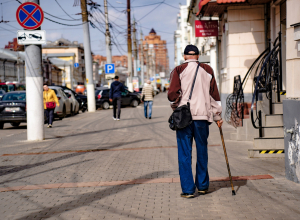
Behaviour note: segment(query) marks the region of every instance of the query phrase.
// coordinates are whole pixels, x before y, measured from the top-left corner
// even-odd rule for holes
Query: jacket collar
[[[187,60],[183,63],[194,62],[198,62],[198,60],[194,59],[190,59],[188,60]]]

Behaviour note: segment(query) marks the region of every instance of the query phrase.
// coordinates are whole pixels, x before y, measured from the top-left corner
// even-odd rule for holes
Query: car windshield
[[[5,90],[3,91],[8,92],[8,86],[6,85],[0,85],[0,90]]]
[[[14,85],[10,85],[12,84],[6,86],[8,86],[8,92],[11,91],[15,91],[15,89]]]
[[[3,96],[2,101],[26,101],[26,93],[22,92],[24,93],[8,93]]]

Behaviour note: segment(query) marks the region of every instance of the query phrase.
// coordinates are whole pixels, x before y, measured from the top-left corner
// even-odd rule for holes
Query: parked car
[[[71,102],[65,93],[62,89],[61,87],[57,86],[49,86],[50,89],[54,90],[54,91],[56,94],[59,101],[60,106],[56,106],[55,110],[54,111],[54,115],[58,117],[60,119],[62,119],[68,115],[69,115],[73,114],[72,109],[73,107]]]
[[[71,114],[71,115],[76,114],[80,113],[79,112],[79,104],[74,95],[70,90],[66,89],[64,91],[71,102],[72,109],[70,110],[72,111]]]
[[[0,101],[1,99],[6,92],[4,90],[0,90]]]
[[[26,122],[26,92],[24,91],[12,91],[14,92],[9,92],[3,95],[3,96],[0,102],[0,129],[3,129],[4,123],[10,123],[11,125],[16,127],[20,125],[20,123],[25,122]]]
[[[109,109],[109,106],[113,104],[109,101],[109,91],[111,90],[105,87],[97,87],[95,91],[96,99],[96,105],[97,107],[101,107],[104,109]],[[125,88],[125,92],[122,92],[121,103],[122,106],[129,106],[136,107],[139,105],[141,101],[141,97],[138,93],[134,93],[130,92],[126,89]]]
[[[77,85],[76,90],[75,88],[76,93],[80,94],[84,94],[84,92],[86,89],[87,88],[83,85]]]
[[[85,112],[87,109],[87,96],[80,94],[77,93],[73,90],[72,90],[69,88],[65,86],[58,86],[60,87],[64,90],[67,90],[71,92],[75,97],[79,104],[79,110],[82,110],[80,111]]]

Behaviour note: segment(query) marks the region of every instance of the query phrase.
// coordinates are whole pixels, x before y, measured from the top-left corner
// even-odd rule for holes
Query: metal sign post
[[[27,116],[27,140],[32,141],[39,141],[44,140],[44,115],[43,92],[43,85],[42,60],[41,45],[34,45],[36,44],[41,44],[40,40],[44,40],[43,31],[35,30],[40,27],[43,21],[44,17],[43,11],[39,5],[39,0],[30,0],[30,2],[24,0],[24,3],[19,6],[16,13],[16,17],[19,24],[25,29],[31,30],[33,31],[18,31],[18,41],[24,41],[25,47],[25,54],[26,76],[26,94]],[[32,42],[34,44],[30,45]]]

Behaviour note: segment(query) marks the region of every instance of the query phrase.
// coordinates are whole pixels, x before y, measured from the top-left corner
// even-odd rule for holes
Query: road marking
[[[88,182],[66,183],[44,184],[35,185],[17,186],[0,188],[0,192],[20,191],[27,190],[49,189],[68,188],[94,187],[105,186],[131,185],[136,184],[151,184],[156,183],[154,184],[163,183],[180,183],[180,178],[158,178],[156,179],[140,179],[120,181],[93,182]],[[268,179],[272,179],[274,178],[270,175],[254,175],[250,176],[234,176],[231,178],[235,181],[258,180]],[[212,182],[222,182],[229,181],[229,177],[213,177],[209,179]]]
[[[62,151],[44,152],[39,152],[23,153],[9,154],[5,154],[1,155],[2,157],[7,156],[14,156],[33,155],[38,155],[49,154],[68,153],[84,153],[93,152],[112,151],[122,151],[137,150],[141,150],[158,149],[173,148],[177,148],[177,146],[160,146],[156,147],[147,147],[133,148],[129,148],[111,149],[96,149],[78,150],[68,150]],[[208,145],[208,147],[213,147],[220,146],[222,145]],[[192,146],[195,147],[197,146]]]

